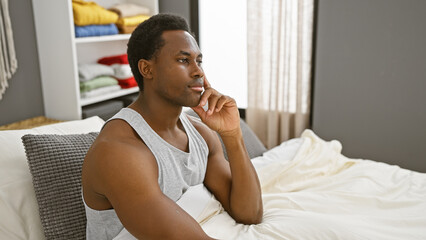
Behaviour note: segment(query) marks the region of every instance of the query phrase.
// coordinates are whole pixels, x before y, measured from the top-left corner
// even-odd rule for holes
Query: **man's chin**
[[[185,106],[187,107],[191,107],[190,108],[198,106],[201,99],[201,96],[200,96],[198,97],[197,97],[193,99],[190,100],[190,102],[189,100]]]
[[[195,107],[199,105],[199,101],[194,103],[192,103],[184,106],[186,107],[190,107],[191,108]]]
[[[190,94],[186,95],[181,97],[182,98],[172,100],[174,103],[180,106],[185,107],[190,107],[190,108],[198,106],[200,102],[201,98],[201,93],[200,95]]]

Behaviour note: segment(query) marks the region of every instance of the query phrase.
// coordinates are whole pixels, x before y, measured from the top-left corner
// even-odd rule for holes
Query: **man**
[[[175,203],[188,187],[203,183],[214,195],[230,215],[238,222],[246,224],[258,224],[261,220],[263,211],[259,181],[245,148],[239,123],[239,115],[235,100],[212,89],[201,68],[202,54],[184,19],[170,14],[157,14],[138,26],[129,40],[128,47],[129,62],[140,89],[140,93],[136,101],[127,108],[122,109],[117,115],[107,122],[89,151],[84,161],[82,173],[83,197],[86,207],[88,239],[113,239],[124,227],[138,239],[210,239],[195,220]],[[183,106],[191,107],[199,116],[201,121],[189,117],[181,112]],[[228,154],[229,162],[224,158],[222,146],[216,132],[221,136]],[[202,108],[208,104],[208,111]]]

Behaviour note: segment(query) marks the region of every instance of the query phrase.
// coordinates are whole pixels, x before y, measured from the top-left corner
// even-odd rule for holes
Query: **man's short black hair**
[[[161,37],[163,32],[169,30],[184,30],[191,34],[187,21],[182,17],[177,15],[161,13],[153,16],[140,24],[137,27],[132,34],[128,42],[127,54],[130,67],[140,90],[143,91],[143,77],[140,73],[138,67],[138,61],[141,59],[149,60],[156,57],[156,55],[160,49],[164,46],[164,39]]]

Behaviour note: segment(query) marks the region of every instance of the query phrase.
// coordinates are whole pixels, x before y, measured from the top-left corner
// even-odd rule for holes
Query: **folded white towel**
[[[128,79],[132,77],[133,75],[129,64],[112,64],[111,67],[114,71],[114,77],[120,80]]]
[[[81,82],[88,81],[100,76],[114,76],[114,70],[111,66],[95,63],[93,64],[79,64],[78,69],[79,74],[79,78]]]

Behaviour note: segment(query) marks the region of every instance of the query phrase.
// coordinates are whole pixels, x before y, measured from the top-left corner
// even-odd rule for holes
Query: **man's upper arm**
[[[98,175],[103,185],[99,189],[112,205],[125,228],[137,238],[172,239],[202,239],[208,237],[195,220],[191,217],[174,202],[163,194],[158,184],[158,169],[156,161],[152,154],[145,153],[139,149],[123,144],[123,146],[104,146],[105,150],[102,161],[102,165],[99,169]]]

